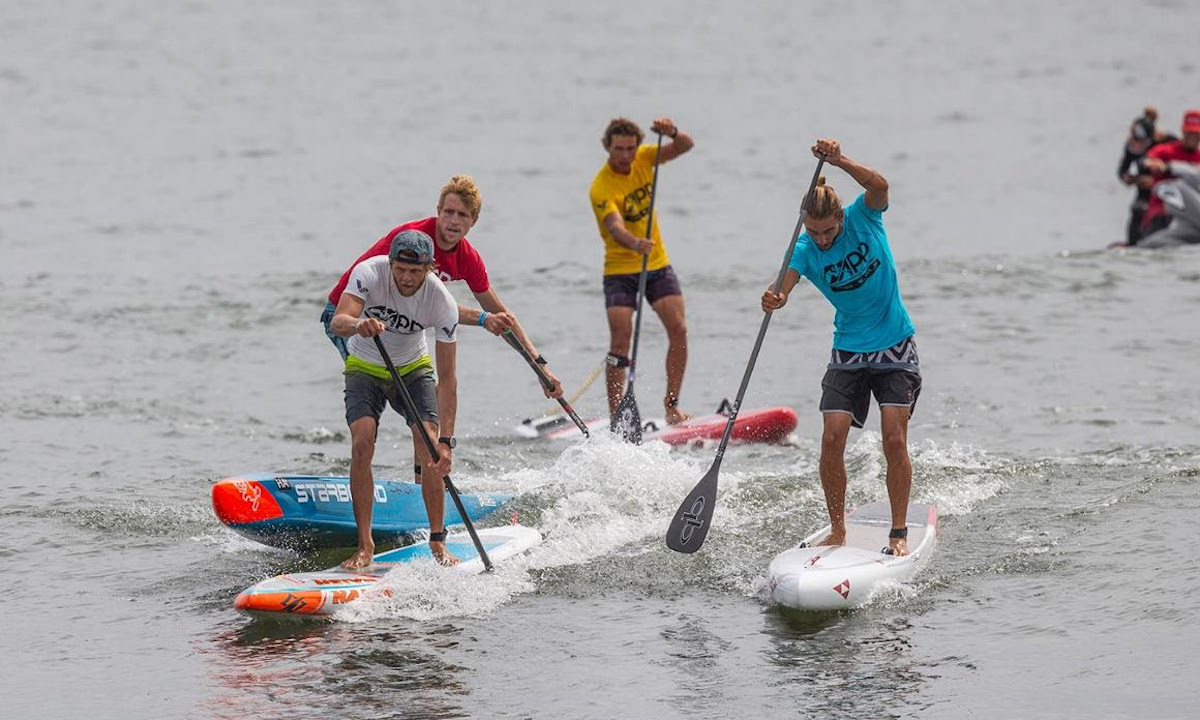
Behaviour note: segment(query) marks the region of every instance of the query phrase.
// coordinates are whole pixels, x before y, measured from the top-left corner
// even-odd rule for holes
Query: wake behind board
[[[212,503],[216,515],[227,527],[252,540],[273,546],[294,549],[310,549],[326,547],[353,547],[357,545],[357,532],[353,512],[348,477],[282,476],[251,474],[222,479],[212,487]],[[372,534],[378,544],[396,544],[415,531],[429,528],[420,486],[412,482],[375,480]],[[472,521],[483,518],[511,499],[511,494],[459,494]],[[449,526],[463,523],[451,498],[446,497],[444,522]]]
[[[234,601],[235,609],[251,614],[276,617],[285,616],[328,616],[342,606],[357,599],[374,586],[392,569],[403,563],[433,558],[426,541],[374,555],[372,564],[358,570],[350,570],[338,567],[316,572],[284,574],[260,582],[241,592]],[[535,529],[518,525],[479,529],[477,533],[491,561],[496,564],[526,551],[543,541],[540,533]],[[447,572],[479,573],[485,569],[468,532],[449,535],[446,542],[447,549],[461,560],[460,564],[446,568]]]
[[[846,545],[820,546],[814,544],[827,537],[830,527],[825,527],[809,536],[800,544],[776,556],[769,565],[766,578],[771,600],[779,605],[808,610],[835,610],[855,607],[865,603],[880,586],[888,582],[903,582],[911,578],[928,560],[935,546],[937,531],[937,513],[934,504],[910,503],[907,514],[909,556],[895,557],[880,551],[887,547],[891,522],[888,502],[873,502],[859,508],[847,516]]]
[[[731,436],[733,442],[754,443],[776,443],[785,439],[797,427],[797,417],[793,408],[781,406],[740,411]],[[719,411],[713,414],[693,417],[677,425],[669,425],[661,417],[644,422],[643,442],[658,440],[671,445],[681,445],[708,440],[720,440],[728,420],[728,413]],[[580,431],[566,415],[557,415],[536,420],[528,420],[515,427],[515,432],[523,438],[556,440],[582,437]],[[609,428],[610,419],[605,417],[585,422],[590,432]]]

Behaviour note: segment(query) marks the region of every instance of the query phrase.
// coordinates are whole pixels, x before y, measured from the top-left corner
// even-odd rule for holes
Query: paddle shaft
[[[620,434],[624,440],[640,445],[642,438],[641,420],[634,392],[640,331],[647,280],[649,252],[643,256],[641,271],[639,277],[632,347],[629,360],[629,373],[625,392],[610,421],[610,430]],[[652,240],[657,181],[662,143],[662,132],[658,135],[647,218],[646,239]]]
[[[521,355],[534,371],[542,385],[547,389],[553,389],[553,384],[542,368],[531,355],[527,348],[515,337],[511,331],[506,330],[502,335],[503,339]],[[575,412],[567,400],[558,396],[557,400],[564,410],[579,428],[585,437],[591,437],[588,429]]]
[[[752,374],[773,313],[765,311],[752,352],[723,434],[722,439],[716,453],[716,462],[720,462],[732,434],[733,428]],[[818,161],[809,189],[802,202],[798,220],[792,235],[773,289],[773,293],[779,293],[797,242],[806,219],[808,204],[826,158],[822,155]]]
[[[771,312],[765,312],[752,352],[713,462],[709,470],[683,501],[672,520],[667,532],[666,542],[669,548],[678,552],[689,553],[697,551],[707,535],[714,506],[720,465],[729,441],[771,318]],[[802,202],[798,220],[772,292],[779,293],[783,280],[807,215],[807,209],[825,160],[823,154],[819,159],[811,182]]]
[[[630,356],[627,392],[632,392],[632,388],[635,378],[643,305],[646,292],[648,260],[650,254],[646,253],[643,257],[639,279],[635,318],[635,325]],[[663,135],[659,133],[657,142],[647,220],[646,239],[652,241],[653,235],[654,212],[659,164]]]
[[[405,413],[416,433],[422,438],[432,459],[439,456],[436,445],[419,417],[415,403],[403,382],[379,336],[374,336],[374,341],[397,388],[405,408]],[[493,566],[452,481],[449,475],[444,475],[443,480],[476,548],[486,570],[491,571]]]
[[[629,354],[629,385],[631,389],[634,384],[634,375],[637,370],[637,341],[642,332],[642,306],[646,297],[646,269],[650,262],[650,253],[646,253],[642,258],[642,274],[637,277],[637,310],[634,322],[634,345]],[[650,207],[646,213],[646,240],[654,240],[654,198],[658,196],[659,186],[659,156],[662,151],[662,133],[659,132],[659,144],[654,149],[654,175],[650,183]]]

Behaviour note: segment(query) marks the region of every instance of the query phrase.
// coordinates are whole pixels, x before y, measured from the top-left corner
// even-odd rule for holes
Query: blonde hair
[[[481,193],[472,177],[468,175],[456,175],[441,189],[437,208],[440,214],[446,196],[452,193],[458,195],[470,212],[474,220],[478,220],[482,207],[482,197]]]
[[[808,200],[807,216],[816,219],[824,219],[832,216],[840,219],[844,216],[841,202],[835,190],[826,184],[825,176],[819,177],[811,195]]]

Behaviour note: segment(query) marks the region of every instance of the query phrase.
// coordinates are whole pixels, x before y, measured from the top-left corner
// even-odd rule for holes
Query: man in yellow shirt
[[[675,424],[689,417],[677,407],[687,359],[686,328],[684,304],[678,279],[671,266],[662,242],[656,216],[651,231],[647,234],[656,150],[656,144],[642,144],[644,134],[637,124],[626,118],[615,118],[609,124],[601,140],[609,158],[595,177],[590,188],[591,203],[605,246],[604,289],[610,335],[607,375],[607,390],[610,412],[616,412],[623,392],[643,257],[648,256],[647,267],[646,300],[662,321],[669,340],[666,362],[667,383],[664,409],[667,422]],[[651,131],[671,139],[660,148],[658,162],[665,163],[690,150],[695,143],[689,135],[679,130],[670,118],[657,118],[651,125]]]

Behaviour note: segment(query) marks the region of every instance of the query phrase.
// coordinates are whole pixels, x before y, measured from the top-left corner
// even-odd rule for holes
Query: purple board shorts
[[[606,307],[636,307],[637,296],[640,273],[610,275],[603,277],[603,285]],[[673,295],[682,295],[678,278],[671,266],[667,266],[647,273],[646,292],[646,300],[652,304],[661,298]]]

